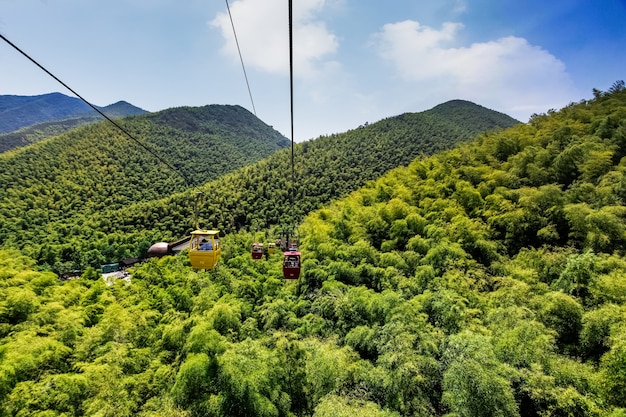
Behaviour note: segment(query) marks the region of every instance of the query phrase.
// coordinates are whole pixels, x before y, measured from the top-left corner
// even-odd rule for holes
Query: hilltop
[[[148,155],[133,156],[124,166],[124,177],[108,176],[109,170],[101,174],[90,175],[89,164],[94,164],[93,171],[102,171],[102,160],[85,161],[79,175],[70,167],[64,175],[71,176],[73,191],[69,193],[60,176],[46,186],[56,188],[54,192],[39,193],[37,197],[31,197],[31,188],[13,187],[0,202],[0,218],[8,219],[0,227],[0,237],[15,243],[41,262],[50,266],[69,261],[73,269],[134,256],[141,256],[152,242],[177,239],[188,234],[193,227],[195,193],[202,190],[206,197],[198,212],[201,225],[220,229],[224,235],[245,228],[263,230],[280,224],[297,222],[307,213],[349,193],[391,169],[411,162],[416,156],[430,154],[453,146],[495,126],[506,127],[519,123],[509,117],[472,103],[456,101],[424,112],[404,114],[340,134],[323,137],[296,145],[294,149],[295,183],[291,182],[291,149],[280,150],[255,164],[240,163],[236,171],[221,177],[227,168],[237,168],[223,158],[223,152],[205,145],[203,152],[189,146],[187,155],[198,167],[185,169],[186,158],[177,156],[185,150],[168,143],[161,153],[192,178],[197,187],[192,190],[183,187],[176,175],[166,171]],[[251,153],[259,146],[245,123],[238,123],[236,116],[254,117],[240,109],[239,113],[223,112],[225,107],[210,107],[213,116],[205,120],[220,119],[219,127],[213,122],[201,122],[194,115],[207,109],[176,109],[144,116],[140,120],[154,122],[136,131],[163,146],[147,127],[171,130],[186,128],[229,137],[234,152]],[[124,147],[123,153],[113,148],[107,151],[106,160],[128,160],[128,148]],[[22,206],[27,214],[11,222],[12,212],[1,207]],[[456,119],[445,116],[450,105],[464,115]],[[13,176],[23,175],[16,161],[10,161]],[[59,213],[54,196],[70,203]],[[20,161],[36,159],[32,154],[25,155]],[[237,135],[231,135],[223,129],[237,129]],[[39,182],[42,174],[37,174],[30,181]],[[168,188],[154,189],[160,184],[168,184]],[[184,135],[167,134],[182,140]],[[35,202],[36,206],[28,207],[29,201]],[[96,195],[98,188],[107,191]],[[41,230],[47,230],[42,241]],[[88,205],[80,204],[81,196]],[[16,230],[23,230],[17,239]],[[91,142],[81,141],[83,147]],[[139,157],[146,162],[138,164]]]
[[[5,133],[42,123],[84,117],[96,116],[101,120],[101,116],[97,115],[91,107],[79,98],[72,97],[57,92],[47,94],[32,96],[0,95],[0,133]],[[123,101],[112,104],[103,107],[95,106],[109,117],[116,118],[148,113],[146,111]]]
[[[132,280],[107,287],[92,268],[79,279],[61,283],[54,274],[34,270],[35,261],[12,251],[1,251],[0,322],[0,408],[7,414],[112,415],[382,417],[419,416],[623,416],[626,399],[626,263],[624,259],[626,200],[626,89],[618,86],[591,99],[534,117],[528,123],[481,135],[452,149],[417,158],[304,217],[299,226],[304,270],[299,282],[282,280],[280,253],[265,261],[252,261],[249,246],[261,233],[242,231],[225,236],[222,264],[214,271],[193,271],[185,256],[156,258],[133,269]]]
[[[202,188],[206,195],[212,196],[200,209],[199,214],[204,222],[228,233],[244,228],[260,230],[284,223],[296,223],[311,211],[333,200],[344,196],[393,168],[407,164],[420,155],[429,155],[472,139],[481,132],[508,127],[520,123],[508,116],[469,102],[453,101],[423,112],[402,114],[340,134],[325,136],[295,145],[293,182],[291,174],[291,150],[283,150],[255,164],[243,168],[222,179],[206,184]],[[173,196],[165,201],[154,202],[153,208],[142,206],[137,209],[142,212],[149,211],[170,212],[172,216],[189,214],[164,209],[163,204],[181,206],[180,199],[188,196]],[[186,224],[184,217],[177,220],[162,217],[159,221],[143,225],[149,229],[160,228],[159,222]],[[133,217],[131,209],[126,225],[142,223],[143,216]],[[447,117],[451,108],[456,108],[461,115],[456,118]],[[173,232],[182,233],[184,229],[174,226]]]
[[[0,153],[13,149],[29,145],[70,130],[82,125],[93,123],[104,120],[104,118],[81,100],[58,93],[36,96],[0,96]],[[119,102],[103,107],[95,106],[107,116],[114,119],[143,114],[148,112],[124,101]]]
[[[65,225],[70,221],[77,221],[83,224],[97,213],[119,209],[122,213],[129,204],[161,198],[211,180],[256,161],[288,145],[289,141],[242,107],[214,105],[196,108],[179,108],[117,120],[139,143],[130,139],[107,121],[83,126],[36,144],[0,154],[0,215],[1,223],[0,240],[4,246],[14,245],[26,236],[41,241],[52,235],[60,234],[66,236],[61,243],[77,234]],[[170,169],[164,162],[176,169]]]

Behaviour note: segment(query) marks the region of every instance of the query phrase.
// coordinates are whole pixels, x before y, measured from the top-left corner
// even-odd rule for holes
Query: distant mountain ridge
[[[92,108],[80,99],[67,96],[61,93],[56,92],[47,94],[32,96],[0,95],[0,133],[6,133],[37,124],[52,121],[87,116],[95,112]],[[104,107],[95,106],[109,117],[122,117],[147,113],[147,111],[132,105],[124,101],[118,102]]]
[[[0,95],[0,152],[31,144],[74,128],[81,125],[102,120],[103,118],[88,105],[78,98],[70,97],[60,93],[50,93],[42,95],[32,96]],[[119,101],[104,107],[94,106],[111,118],[119,118],[144,114],[148,112],[125,101]]]

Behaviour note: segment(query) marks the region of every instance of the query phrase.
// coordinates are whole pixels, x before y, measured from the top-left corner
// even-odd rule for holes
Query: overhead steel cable
[[[54,79],[104,118],[110,122],[130,139],[152,155],[163,164],[183,179],[188,187],[192,184],[185,175],[176,168],[170,164],[146,145],[137,139],[128,131],[104,113],[98,108],[92,104],[52,73],[21,49],[4,36],[5,35],[0,34],[0,38],[11,46]]]
[[[234,37],[236,44],[245,79],[252,106],[254,113],[256,117],[256,111],[252,95],[250,86],[245,68],[243,59],[236,32],[234,23],[229,5],[228,0],[225,0],[231,24],[233,31]]]
[[[288,0],[288,7],[289,31],[289,56],[290,78],[290,115],[291,137],[291,178],[292,182],[291,193],[291,204],[293,209],[295,198],[295,181],[294,158],[294,106],[293,97],[294,95],[293,80],[293,29],[292,25],[293,19],[293,13],[292,0]]]

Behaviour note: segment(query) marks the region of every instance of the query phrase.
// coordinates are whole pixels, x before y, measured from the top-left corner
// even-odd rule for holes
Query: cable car
[[[288,251],[284,253],[283,268],[283,275],[285,279],[298,279],[300,275],[301,267],[301,255],[299,251]]]
[[[256,242],[252,244],[252,248],[251,252],[253,260],[254,259],[261,259],[263,255],[263,251],[264,247],[263,243],[260,243]]]
[[[215,230],[208,230],[198,229],[191,233],[189,256],[190,261],[194,269],[213,269],[218,262],[221,254],[221,245],[219,239],[219,231]]]
[[[147,254],[148,257],[159,257],[159,258],[164,256],[170,254],[170,247],[169,243],[165,242],[159,242],[154,244],[148,249]]]
[[[268,243],[268,253],[270,254],[274,254],[276,250],[276,244],[272,242]]]

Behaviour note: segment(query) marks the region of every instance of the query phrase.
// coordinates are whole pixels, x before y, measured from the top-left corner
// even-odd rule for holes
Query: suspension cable
[[[234,37],[238,51],[243,71],[248,91],[252,105],[253,111],[256,117],[256,111],[247,75],[245,68],[244,63],[237,36],[228,0],[226,0],[226,4],[233,31]]]
[[[293,81],[293,31],[292,23],[293,19],[293,13],[292,0],[288,0],[289,36],[289,55],[290,77],[290,115],[291,137],[291,186],[291,204],[293,208],[295,197],[295,181],[294,158],[294,102],[293,98],[294,94]]]
[[[181,172],[149,148],[143,143],[134,137],[131,133],[105,114],[98,108],[85,99],[74,90],[44,67],[4,36],[0,32],[0,38],[11,46],[63,86],[95,111],[100,115],[111,123],[133,141],[156,158],[163,164],[183,179],[188,187],[192,182]]]

